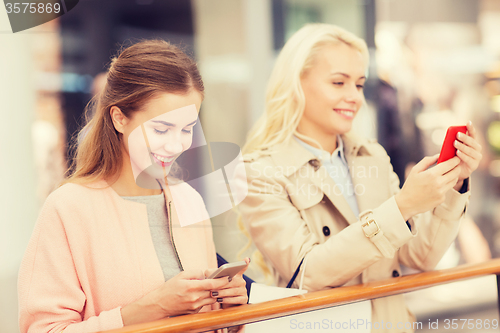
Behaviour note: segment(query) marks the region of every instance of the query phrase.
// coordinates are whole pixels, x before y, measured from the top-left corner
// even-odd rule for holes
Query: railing
[[[176,317],[143,324],[129,326],[115,330],[108,331],[104,333],[132,333],[145,332],[149,333],[182,332],[199,332],[255,322],[339,305],[398,294],[465,279],[493,274],[497,275],[497,292],[500,291],[500,259],[495,259],[484,263],[472,265],[464,265],[449,269],[427,272],[352,286],[335,288],[322,291],[312,292],[302,295],[255,304],[248,304],[224,310]]]

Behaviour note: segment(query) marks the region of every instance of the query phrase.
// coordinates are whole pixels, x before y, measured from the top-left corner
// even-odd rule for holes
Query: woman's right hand
[[[455,186],[461,171],[459,167],[460,159],[456,156],[449,160],[430,168],[438,160],[439,154],[431,157],[426,157],[413,167],[400,192],[395,196],[396,202],[404,219],[407,220],[413,216],[430,210],[444,202],[446,193]]]
[[[228,278],[212,279],[206,279],[203,270],[191,270],[182,272],[165,282],[163,285],[149,293],[140,299],[123,307],[121,311],[124,326],[157,320],[170,316],[192,313],[198,312],[203,306],[215,303],[216,299],[212,297],[211,291],[220,289],[229,284]]]

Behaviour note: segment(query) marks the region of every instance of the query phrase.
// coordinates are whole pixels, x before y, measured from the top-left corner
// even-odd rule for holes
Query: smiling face
[[[129,158],[135,180],[141,172],[145,172],[154,179],[163,179],[169,172],[175,160],[192,145],[193,127],[198,120],[198,114],[203,96],[198,92],[193,90],[183,95],[168,93],[164,93],[149,101],[141,111],[135,112],[123,128],[123,144]]]
[[[351,129],[353,120],[363,103],[363,87],[365,80],[365,66],[361,52],[342,42],[336,44],[328,44],[322,47],[314,57],[311,67],[305,71],[301,78],[301,83],[306,102],[304,112],[298,127],[297,131],[318,141],[325,147],[327,141],[333,136],[346,133]]]

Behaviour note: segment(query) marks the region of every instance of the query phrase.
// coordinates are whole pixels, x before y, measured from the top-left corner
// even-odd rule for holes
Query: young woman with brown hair
[[[127,48],[111,62],[105,87],[97,99],[95,114],[82,131],[85,135],[77,150],[74,173],[47,198],[39,216],[19,273],[20,332],[93,332],[112,329],[132,324],[152,321],[172,316],[218,309],[222,305],[244,304],[248,301],[242,271],[233,278],[205,279],[217,266],[211,226],[203,201],[195,190],[181,181],[169,185],[169,174],[178,156],[191,146],[193,133],[204,91],[203,83],[195,63],[178,48],[166,42],[156,40],[140,42]],[[157,186],[142,186],[138,181],[139,174],[156,181]],[[180,227],[180,217],[201,221],[195,225]]]

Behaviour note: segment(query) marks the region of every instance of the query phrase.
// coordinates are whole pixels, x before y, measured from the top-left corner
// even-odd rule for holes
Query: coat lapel
[[[375,208],[382,204],[390,195],[390,190],[388,185],[389,173],[389,162],[387,156],[374,156],[367,147],[366,139],[359,138],[352,134],[342,136],[344,141],[345,149],[344,151],[349,168],[360,213],[366,210]]]
[[[327,172],[326,168],[322,166],[314,173],[315,177],[312,177],[311,180],[327,197],[332,203],[335,207],[344,217],[349,224],[355,223],[358,219],[351,208],[340,189],[336,187],[336,183],[334,181]]]
[[[387,178],[388,170],[387,164],[383,165],[380,157],[368,156],[359,156],[352,160],[350,167],[351,175],[360,213],[361,212],[378,207],[387,199],[389,195],[387,183],[388,177]]]
[[[288,142],[277,148],[273,155],[273,159],[278,167],[287,172],[283,173],[285,177],[298,179],[302,183],[306,183],[305,190],[308,191],[313,190],[307,185],[312,184],[322,191],[337,209],[344,217],[349,224],[356,222],[358,220],[342,193],[337,187],[332,178],[329,176],[325,167],[315,167],[308,162],[316,160],[316,157],[292,138]],[[301,200],[300,196],[291,201],[300,209],[302,209],[297,202]],[[305,202],[311,193],[305,193]],[[300,168],[307,169],[300,174]],[[317,166],[322,166],[318,160]],[[296,173],[295,177],[292,173]]]

